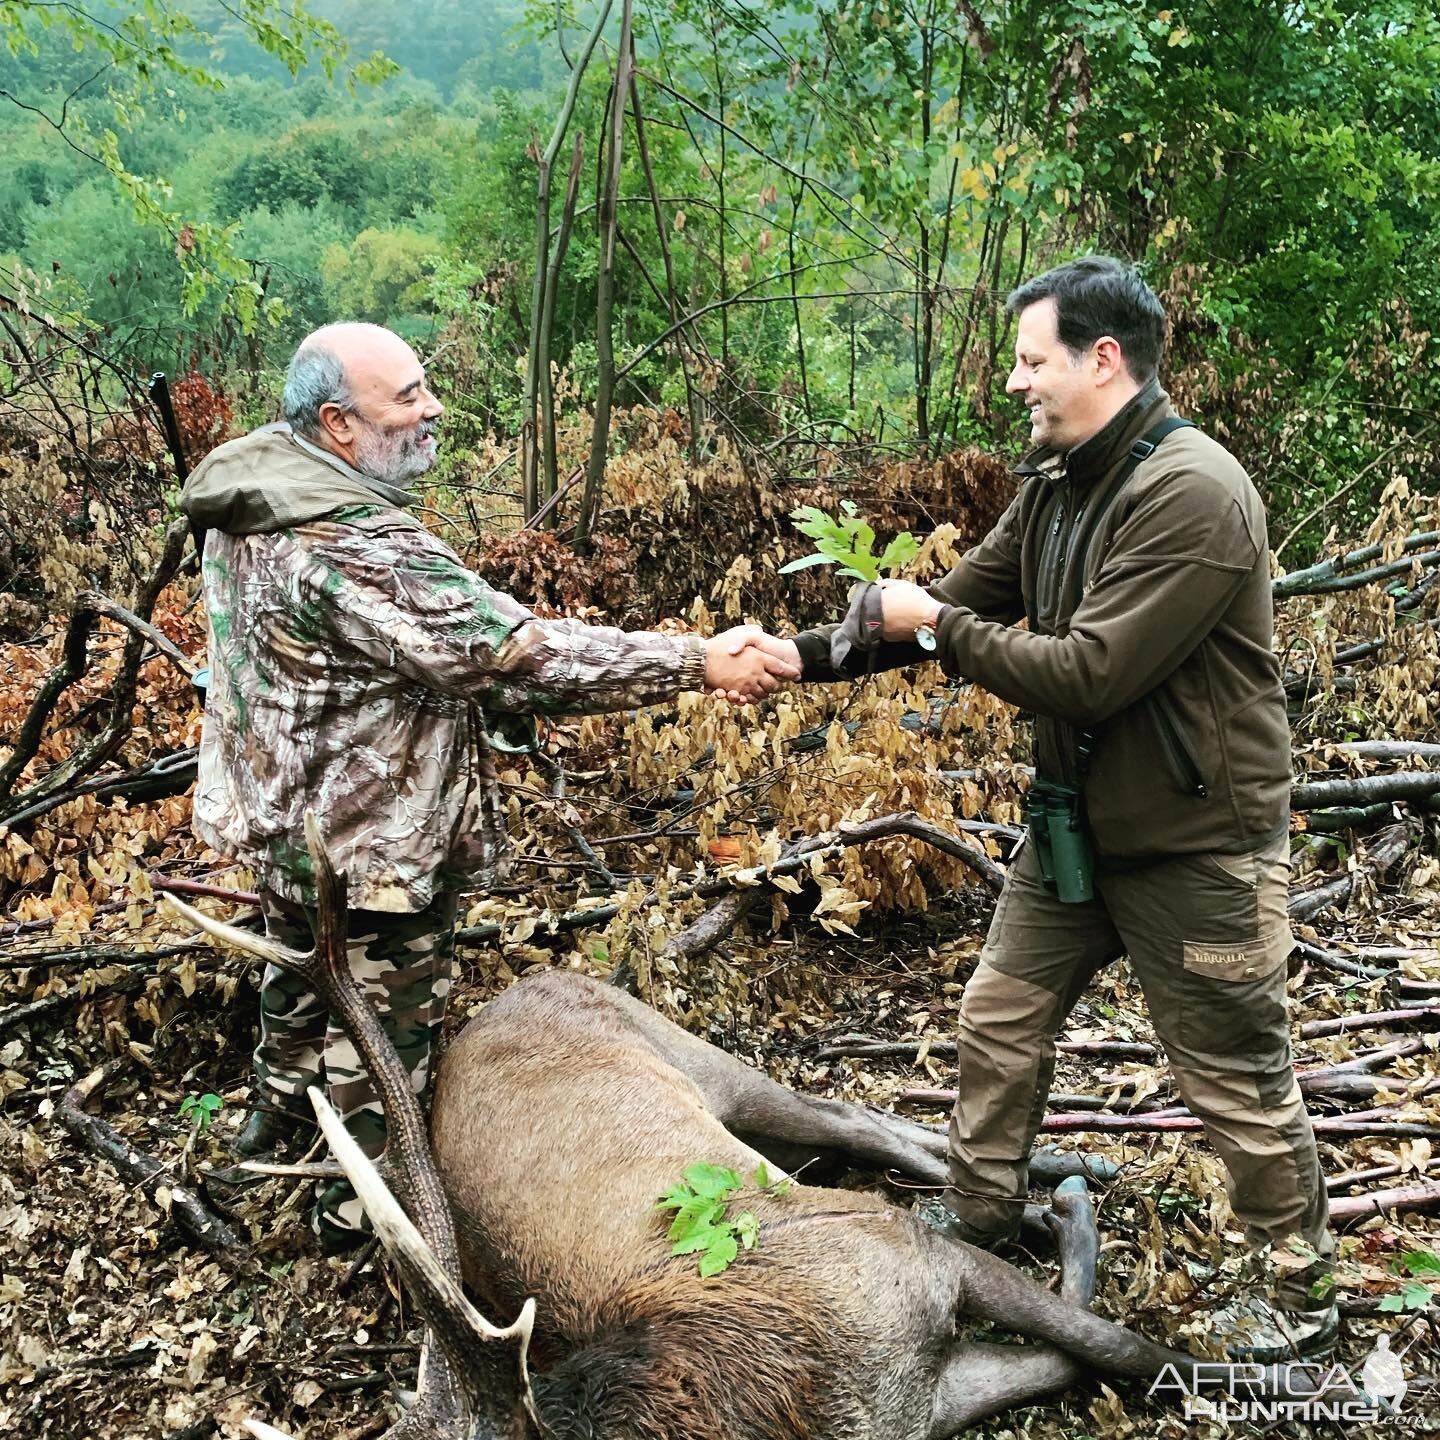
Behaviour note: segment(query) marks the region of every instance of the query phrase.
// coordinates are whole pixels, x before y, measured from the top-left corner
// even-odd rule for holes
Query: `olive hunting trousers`
[[[456,896],[442,892],[421,912],[400,914],[353,910],[348,913],[348,953],[351,972],[395,1046],[418,1096],[427,1083],[432,1045],[441,1025],[450,988]],[[261,1041],[254,1054],[254,1071],[273,1103],[294,1111],[308,1086],[324,1083],[329,1099],[366,1155],[377,1158],[385,1148],[386,1124],[378,1093],[348,1037],[333,1023],[318,997],[290,973],[270,964],[261,983]],[[313,945],[311,920],[304,909],[267,892],[262,897],[267,936],[288,947],[308,950]],[[345,1181],[322,1184],[316,1206],[317,1221],[341,1229],[365,1229],[360,1204]]]
[[[1095,972],[1127,953],[1181,1096],[1227,1168],[1230,1204],[1256,1250],[1301,1237],[1293,1254],[1330,1256],[1327,1197],[1310,1122],[1293,1071],[1286,1004],[1288,841],[1283,839],[1250,855],[1199,854],[1173,857],[1143,867],[1098,874],[1090,903],[1062,903],[1044,889],[1028,842],[1011,867],[977,969],[964,990],[959,1026],[957,1099],[951,1118],[948,1207],[983,1242],[1013,1235],[1027,1188],[1027,1160],[1044,1114],[1055,1066],[1055,1037]],[[1325,1267],[1297,1268],[1275,1267],[1276,1298],[1295,1309],[1316,1306],[1308,1292]]]

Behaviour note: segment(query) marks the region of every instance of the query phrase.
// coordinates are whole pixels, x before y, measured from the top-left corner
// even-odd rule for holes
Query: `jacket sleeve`
[[[1228,483],[1172,472],[1145,486],[1119,525],[1097,577],[1073,615],[1068,636],[1043,636],[993,623],[963,604],[943,612],[937,625],[937,652],[948,675],[969,677],[1016,706],[1082,725],[1100,723],[1164,682],[1215,625],[1265,552],[1239,492]]]
[[[930,593],[945,604],[966,609],[1000,624],[1011,624],[1023,614],[1020,560],[1021,548],[1020,495],[1017,495],[987,536],[965,553],[947,575],[928,587]],[[927,662],[937,657],[912,643],[884,643],[870,655],[853,651],[840,675],[830,663],[830,637],[839,625],[831,623],[794,636],[801,656],[803,681],[829,681]]]
[[[336,640],[409,681],[498,712],[593,713],[653,704],[703,684],[705,652],[697,638],[629,631],[572,620],[541,620],[512,597],[487,585],[423,528],[405,526],[381,536],[359,535],[305,548],[299,581]]]

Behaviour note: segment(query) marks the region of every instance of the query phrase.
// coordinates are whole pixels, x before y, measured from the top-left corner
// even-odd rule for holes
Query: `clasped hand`
[[[716,698],[747,704],[771,694],[800,677],[802,666],[796,641],[772,636],[756,625],[738,626],[707,641],[705,686]],[[942,606],[928,591],[907,581],[888,579],[877,582],[881,588],[883,638],[892,641],[912,640],[920,627],[934,626]]]
[[[798,649],[793,640],[782,640],[769,635],[758,626],[746,625],[733,628],[706,641],[705,687],[716,699],[725,699],[737,704],[753,702],[771,694],[800,677],[801,667]]]

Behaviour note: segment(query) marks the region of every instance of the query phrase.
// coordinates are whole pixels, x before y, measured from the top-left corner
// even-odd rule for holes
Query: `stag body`
[[[656,1200],[697,1160],[722,1164],[746,1176],[795,1142],[929,1175],[944,1174],[924,1129],[836,1102],[806,1100],[666,1021],[638,1001],[569,972],[549,972],[517,982],[473,1020],[446,1054],[437,1077],[431,1139],[456,1222],[464,1278],[493,1311],[513,1314],[527,1295],[536,1297],[535,1398],[543,1421],[560,1437],[857,1437],[896,1440],[952,1434],[959,1418],[946,1372],[978,1348],[1013,1361],[1046,1362],[1062,1381],[1067,1362],[1044,1352],[957,1345],[957,1317],[995,1308],[974,1302],[978,1273],[1003,1272],[1032,1289],[1019,1273],[934,1231],[875,1194],[796,1185],[783,1196],[746,1196],[761,1225],[758,1247],[717,1278],[700,1279],[693,1257],[671,1258]]]
[[[543,1418],[561,1435],[916,1436],[928,1434],[931,1388],[918,1374],[933,1364],[934,1339],[945,1308],[941,1285],[929,1284],[919,1314],[898,1278],[923,1270],[922,1234],[876,1196],[798,1186],[782,1199],[762,1194],[746,1201],[762,1224],[759,1249],[723,1275],[702,1281],[693,1258],[671,1258],[656,1199],[701,1159],[751,1175],[764,1156],[726,1129],[693,1079],[658,1045],[616,993],[566,974],[546,974],[513,986],[468,1027],[439,1070],[432,1123],[433,1145],[456,1220],[465,1279],[491,1309],[512,1314],[529,1294],[537,1296],[536,1397]],[[883,1426],[873,1424],[876,1380],[887,1380]],[[850,1363],[836,1365],[837,1344]]]

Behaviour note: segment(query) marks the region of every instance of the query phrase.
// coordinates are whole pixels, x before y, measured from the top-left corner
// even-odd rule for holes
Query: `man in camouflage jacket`
[[[681,690],[705,688],[738,701],[759,698],[799,671],[751,647],[732,655],[731,636],[712,640],[537,618],[516,600],[487,586],[406,509],[415,499],[404,487],[435,463],[435,426],[442,412],[409,345],[379,326],[329,326],[304,341],[291,363],[282,404],[287,421],[219,446],[191,476],[180,503],[203,541],[204,590],[210,626],[210,679],[194,803],[194,829],[204,842],[253,868],[271,936],[308,949],[314,891],[302,815],[314,808],[335,866],[347,876],[351,965],[422,1091],[448,988],[456,891],[464,885],[491,885],[506,872],[507,841],[497,785],[496,749],[526,748],[533,715],[629,709],[671,699]],[[324,1080],[352,1132],[372,1156],[384,1149],[384,1114],[358,1058],[308,990],[272,966],[261,983],[261,1041],[254,1060],[262,1094],[279,1112],[256,1111],[237,1148],[258,1154],[283,1139],[306,1087]],[[338,1246],[361,1225],[358,1204],[342,1184],[322,1191],[315,1222],[322,1240]]]

